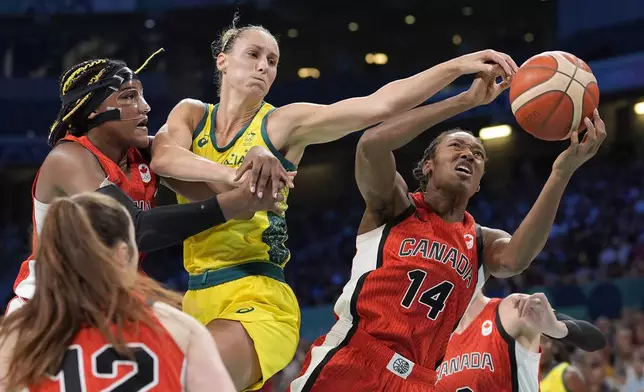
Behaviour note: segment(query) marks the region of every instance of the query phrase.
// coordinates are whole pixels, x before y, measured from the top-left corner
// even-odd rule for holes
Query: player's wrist
[[[570,167],[564,168],[554,167],[551,172],[551,176],[555,181],[559,181],[567,183],[570,180],[576,169],[577,168]]]

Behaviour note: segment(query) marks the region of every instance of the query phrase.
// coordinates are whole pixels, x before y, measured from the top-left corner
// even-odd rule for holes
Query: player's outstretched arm
[[[165,248],[182,242],[186,239],[203,231],[223,223],[231,219],[249,219],[256,211],[267,210],[280,214],[284,213],[278,202],[283,201],[283,197],[280,193],[276,199],[267,194],[260,198],[249,192],[248,179],[242,186],[202,201],[157,207],[149,210],[143,210],[137,207],[135,203],[123,190],[112,184],[100,188],[98,192],[111,196],[126,208],[134,221],[136,242],[140,251],[148,252]]]
[[[413,140],[426,130],[439,123],[479,105],[490,103],[503,91],[509,86],[506,80],[496,84],[496,77],[503,74],[502,67],[496,66],[491,73],[484,73],[477,75],[470,88],[465,92],[434,104],[427,105],[410,110],[392,119],[386,121],[365,132],[360,139],[357,147],[356,160],[356,178],[358,186],[366,202],[368,209],[375,211],[382,210],[394,204],[396,197],[402,196],[402,200],[406,200],[406,186],[400,188],[405,183],[399,176],[397,181],[395,162],[392,151],[404,146]]]
[[[273,135],[272,129],[289,134],[283,138],[277,137],[279,145],[298,146],[302,148],[306,145],[329,142],[402,113],[419,105],[462,75],[483,72],[492,72],[496,65],[501,67],[505,76],[513,75],[519,69],[509,55],[491,50],[486,50],[459,57],[437,65],[413,76],[391,82],[370,95],[362,97],[348,99],[329,105],[319,105],[304,103],[296,103],[277,109],[268,122],[269,134]]]
[[[521,294],[510,295],[500,303],[499,314],[502,322],[509,334],[525,347],[537,352],[539,345],[541,333],[552,339],[567,342],[585,351],[596,351],[605,347],[606,339],[599,329],[590,323],[582,320],[576,320],[569,316],[554,311],[546,296],[542,293],[536,293],[531,295]]]
[[[581,165],[595,155],[606,136],[605,125],[596,110],[592,120],[585,119],[588,130],[582,141],[579,141],[578,133],[574,131],[571,137],[571,144],[568,149],[561,153],[554,163],[551,173],[541,192],[533,206],[513,235],[500,230],[483,228],[483,236],[485,244],[484,259],[486,270],[496,277],[503,278],[518,274],[525,270],[542,250],[550,233],[560,201],[565,189],[573,174]]]

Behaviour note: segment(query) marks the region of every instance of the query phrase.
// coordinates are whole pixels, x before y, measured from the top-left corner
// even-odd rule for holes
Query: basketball
[[[510,89],[510,101],[512,111],[518,123],[523,129],[537,138],[549,141],[568,139],[574,130],[581,131],[585,129],[584,117],[592,118],[593,110],[597,108],[599,103],[599,90],[596,79],[590,68],[584,61],[569,53],[558,51],[552,51],[539,54],[527,60],[519,69],[512,79]]]

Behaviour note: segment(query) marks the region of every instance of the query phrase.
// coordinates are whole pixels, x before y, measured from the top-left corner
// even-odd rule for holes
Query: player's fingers
[[[242,178],[243,174],[249,170],[251,168],[252,164],[252,160],[245,160],[239,168],[237,169],[236,174],[234,181],[238,181]],[[252,188],[250,192],[253,192]]]
[[[290,188],[294,188],[293,180],[294,176],[289,172],[288,172],[281,166],[280,165],[281,170],[280,175],[280,179]]]
[[[270,173],[271,175],[270,169],[263,165],[262,164],[262,168],[257,182],[257,196],[261,198],[262,196],[263,198],[264,191],[270,179]]]
[[[484,80],[488,80],[490,79],[494,80],[498,77],[503,77],[503,78],[507,77],[505,70],[500,65],[496,64],[489,64],[491,65],[490,72],[483,72],[476,75],[476,77],[480,77],[484,79]]]
[[[280,190],[284,185],[284,181],[282,175],[284,174],[285,177],[285,172],[280,171],[281,166],[279,167],[273,167],[272,176],[271,174],[272,186],[272,194],[273,198],[277,198],[278,195]]]
[[[517,72],[519,68],[515,61],[513,60],[511,56],[502,52],[498,52],[505,58],[506,61],[510,66],[514,72],[512,73],[516,73]]]
[[[604,121],[601,118],[597,109],[596,108],[593,112],[593,122],[598,134],[598,139],[603,140],[606,136],[606,130]]]
[[[595,127],[591,120],[589,118],[585,118],[584,120],[587,127],[587,133],[586,131],[587,141],[587,146],[592,147],[596,144],[597,140],[597,132]]]
[[[294,182],[294,178],[296,177],[297,173],[297,171],[293,171],[295,172],[288,172],[287,175],[287,186],[288,184],[289,188],[293,188],[295,187]]]
[[[571,146],[576,147],[580,144],[579,143],[578,131],[573,131],[570,138],[571,142]]]
[[[501,66],[506,74],[507,75],[512,75],[514,72],[512,68],[506,59],[498,52],[491,50],[486,52],[484,59],[490,61],[492,61]],[[489,72],[492,70],[488,71]]]

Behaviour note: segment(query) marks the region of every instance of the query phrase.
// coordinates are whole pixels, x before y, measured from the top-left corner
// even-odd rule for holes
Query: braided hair
[[[448,136],[460,132],[469,134],[474,136],[472,132],[459,128],[455,128],[443,132],[438,135],[430,144],[424,152],[422,159],[418,163],[416,167],[414,168],[413,173],[414,178],[419,181],[420,185],[420,189],[422,192],[426,192],[428,181],[428,176],[423,173],[423,169],[425,161],[429,159],[433,159],[435,157],[437,148],[442,141]]]
[[[102,80],[116,69],[127,66],[123,61],[108,59],[95,59],[83,62],[72,67],[62,74],[60,81],[60,89],[59,93],[61,98],[71,91],[89,86]],[[84,121],[89,113],[85,113],[86,105],[96,91],[90,91],[73,101],[62,105],[57,117],[50,129],[50,133],[48,142],[51,147],[55,146],[57,142],[68,134],[76,136],[80,136],[87,131]]]
[[[237,27],[241,15],[237,12],[234,15],[231,26],[221,32],[218,38],[211,43],[211,52],[214,60],[217,61],[217,56],[221,53],[230,53],[237,39],[242,36],[244,32],[251,30],[257,30],[265,33],[274,38],[277,43],[277,38],[267,29],[260,25],[249,25],[241,27]],[[222,79],[222,72],[216,68],[214,81],[218,89],[218,95],[221,95]]]
[[[93,90],[89,87],[114,76],[114,73],[127,67],[125,62],[118,60],[103,58],[85,61],[72,67],[62,74],[60,81],[60,98],[63,103],[55,121],[50,128],[48,144],[53,147],[57,142],[68,134],[80,136],[87,132],[89,128],[86,122],[87,118],[96,107],[98,98],[105,99],[109,90],[100,86]],[[150,61],[165,50],[161,48],[148,57],[145,61],[133,74],[137,74],[147,67]],[[76,91],[79,95],[66,103],[65,96]],[[97,96],[94,100],[95,94],[104,94]]]

